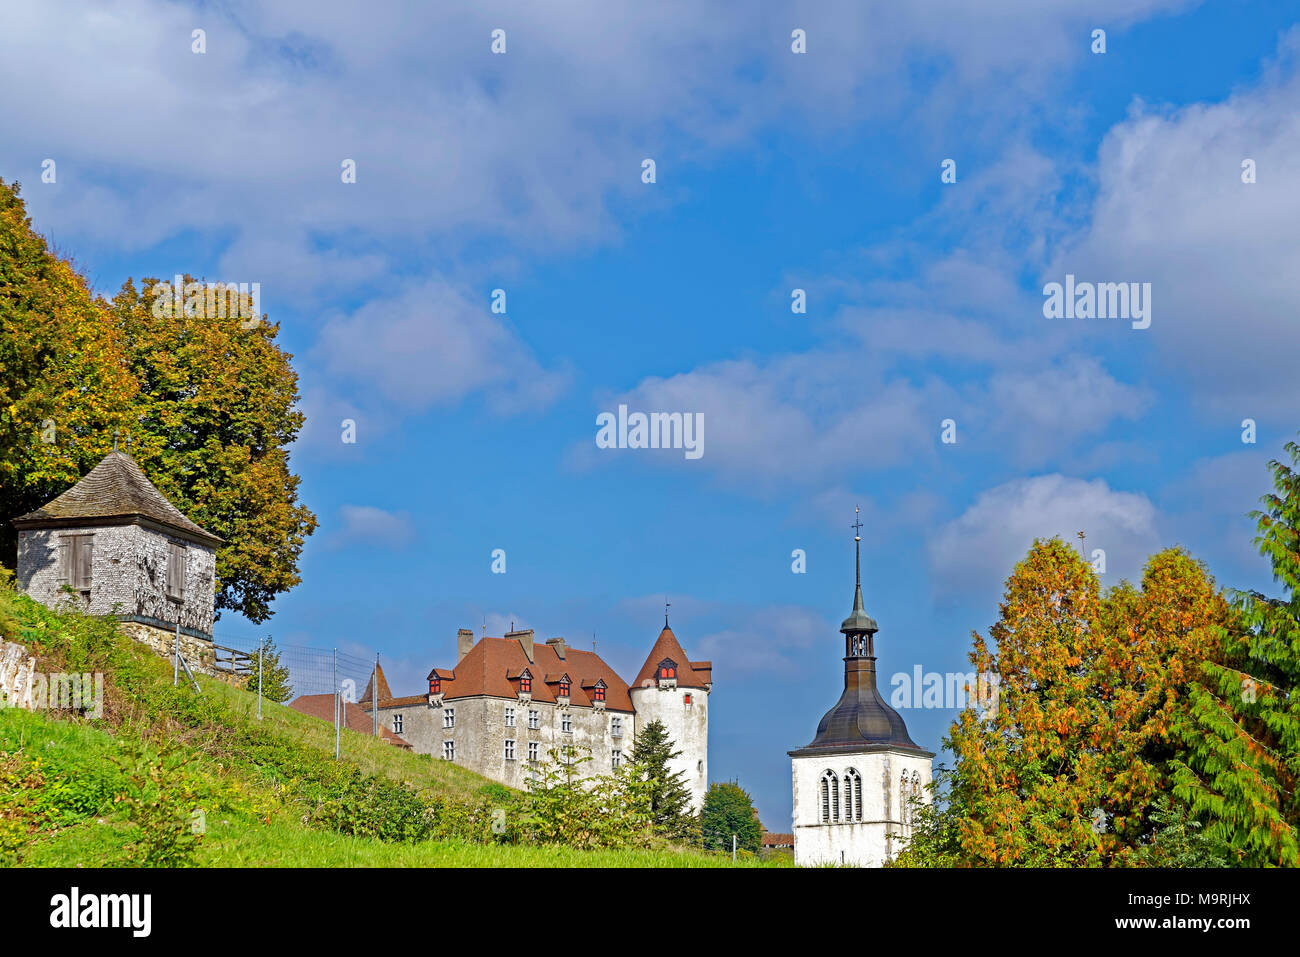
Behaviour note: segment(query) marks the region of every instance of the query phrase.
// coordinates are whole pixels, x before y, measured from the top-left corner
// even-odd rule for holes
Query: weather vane
[[[665,603],[665,627],[668,628],[668,609],[671,603],[666,598]]]

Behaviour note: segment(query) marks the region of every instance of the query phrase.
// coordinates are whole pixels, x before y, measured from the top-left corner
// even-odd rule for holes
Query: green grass
[[[377,738],[344,728],[340,732],[339,757],[367,774],[375,774],[420,788],[430,788],[452,797],[469,797],[481,792],[485,786],[496,787],[490,780],[454,763],[406,751]],[[332,757],[335,746],[335,730],[332,724],[272,702],[263,701],[261,726],[269,733],[289,737]],[[202,692],[221,702],[223,707],[238,719],[251,724],[257,724],[257,695],[205,676],[197,676]]]
[[[497,845],[445,840],[410,844],[385,842],[305,829],[280,820],[267,825],[258,820],[229,817],[210,821],[198,859],[199,866],[244,868],[249,867],[385,867],[600,868],[731,867],[730,857],[690,849],[672,850],[603,850],[581,851],[559,846]],[[127,827],[109,820],[102,824],[90,821],[46,835],[32,845],[23,865],[35,867],[73,867],[115,858],[129,837]],[[735,866],[779,866],[781,862],[753,857],[738,861]]]
[[[43,671],[106,672],[106,714],[98,721],[63,713],[0,709],[0,783],[0,846],[0,862],[25,866],[131,866],[142,835],[140,820],[180,822],[180,830],[188,834],[190,812],[201,809],[206,827],[193,852],[193,865],[220,867],[733,867],[729,855],[664,845],[652,850],[585,850],[526,842],[525,797],[455,764],[404,751],[371,736],[343,730],[340,761],[334,761],[334,726],[267,701],[258,720],[256,694],[201,676],[201,694],[186,686],[172,687],[170,665],[102,620],[47,610],[0,583],[0,635],[28,646]],[[141,816],[138,803],[121,801],[124,794],[139,795],[150,808],[169,807],[170,818]],[[789,866],[788,855],[742,858],[736,866]],[[513,826],[503,838],[487,825],[496,812]],[[438,822],[433,828],[416,826],[430,815]]]

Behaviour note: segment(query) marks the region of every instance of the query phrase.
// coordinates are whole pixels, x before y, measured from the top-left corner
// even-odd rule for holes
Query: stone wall
[[[31,694],[36,661],[21,645],[7,642],[0,642],[0,706],[21,707],[29,710],[33,708]]]
[[[228,678],[224,673],[218,673],[215,667],[215,653],[212,642],[181,633],[179,637],[180,651],[192,672]],[[176,633],[138,622],[121,622],[118,627],[123,633],[149,647],[159,655],[170,660],[177,638]]]
[[[443,757],[445,740],[455,742],[455,762],[502,784],[525,790],[532,768],[528,760],[529,742],[538,743],[539,766],[547,763],[549,750],[572,744],[582,757],[590,749],[592,760],[580,766],[581,776],[605,774],[613,770],[613,750],[620,750],[623,762],[630,757],[637,717],[625,712],[485,696],[444,700],[440,706],[431,706],[425,702],[380,708],[380,719],[384,726],[395,731],[394,717],[401,714],[402,735],[417,752]],[[505,741],[514,740],[515,759],[505,758]],[[538,729],[529,728],[529,710],[538,711]],[[444,728],[447,709],[454,709],[454,728]],[[571,718],[572,731],[562,731],[564,713]],[[514,708],[514,726],[507,726],[507,708]],[[621,735],[614,735],[615,718],[620,719]]]
[[[27,530],[19,532],[17,582],[20,589],[51,608],[69,601],[91,614],[145,617],[211,635],[214,617],[215,555],[213,549],[139,525],[129,525]],[[93,534],[91,584],[89,595],[72,596],[60,590],[66,582],[62,554],[67,538],[79,534]],[[185,545],[186,566],[183,598],[179,600],[166,597],[168,545],[172,541]]]

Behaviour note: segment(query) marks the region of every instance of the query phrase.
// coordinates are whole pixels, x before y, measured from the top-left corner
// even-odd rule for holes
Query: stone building
[[[800,866],[835,865],[877,867],[896,856],[909,839],[915,800],[927,801],[934,754],[914,744],[903,719],[884,699],[877,687],[874,637],[878,630],[877,622],[865,613],[861,588],[859,554],[853,610],[839,630],[845,637],[844,690],[838,702],[820,721],[813,741],[792,752],[794,862]],[[860,547],[860,536],[855,536],[855,553]]]
[[[680,755],[672,769],[682,771],[697,811],[707,789],[707,701],[712,687],[710,662],[691,662],[666,623],[632,686],[595,652],[569,647],[562,637],[535,642],[533,630],[511,631],[504,636],[475,638],[471,630],[458,631],[456,667],[432,669],[426,694],[394,698],[381,669],[376,669],[359,705],[373,713],[376,693],[382,725],[411,743],[415,750],[456,762],[511,787],[525,789],[534,770],[547,761],[549,752],[570,744],[593,759],[581,767],[584,775],[609,773],[629,757],[637,729],[655,718],[663,721]]]
[[[223,541],[190,520],[161,494],[127,453],[115,449],[72,487],[39,509],[12,520],[18,532],[17,582],[20,589],[49,607],[70,601],[90,614],[118,617],[122,630],[165,654],[170,654],[179,628],[182,651],[192,668],[211,664],[215,593],[215,550]]]

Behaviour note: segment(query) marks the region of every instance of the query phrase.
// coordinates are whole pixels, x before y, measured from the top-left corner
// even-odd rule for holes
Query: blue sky
[[[303,498],[322,521],[302,556],[303,585],[277,601],[269,629],[279,642],[381,654],[396,691],[416,692],[431,665],[452,666],[456,628],[520,625],[597,650],[630,678],[657,635],[667,595],[675,631],[691,656],[714,660],[710,772],[750,788],[770,829],[789,828],[789,749],[805,744],[841,689],[839,624],[852,603],[852,509],[863,507],[863,576],[883,674],[965,671],[971,632],[995,621],[1002,581],[1036,535],[1085,533],[1107,556],[1106,583],[1137,575],[1147,554],[1184,544],[1227,585],[1268,588],[1245,515],[1268,486],[1264,464],[1300,426],[1299,327],[1291,309],[1300,285],[1300,32],[1287,5],[1136,0],[774,4],[666,4],[206,3],[19,1],[0,14],[0,178],[20,181],[35,224],[108,295],[126,278],[190,272],[214,280],[255,281],[298,370],[308,424],[292,455]],[[596,415],[622,403],[635,410],[704,413],[704,454],[596,448]],[[1070,273],[1090,282],[1151,282],[1152,324],[1044,318],[1042,287]],[[953,710],[903,710],[915,740],[936,749]],[[263,630],[227,616],[216,630],[235,638]],[[807,290],[807,314],[790,312],[792,289]],[[943,419],[957,422],[957,444],[939,441]],[[507,292],[505,316],[489,311],[494,288]],[[357,183],[340,182],[342,160],[356,160]],[[956,160],[957,183],[939,181],[943,160]],[[793,29],[806,30],[807,53],[791,53]],[[340,441],[344,418],[357,421],[356,444]],[[57,182],[40,182],[44,159],[57,160]],[[506,54],[490,53],[495,28],[506,30]],[[641,182],[642,159],[656,160],[656,183]],[[1242,443],[1243,419],[1257,422],[1257,443]],[[792,573],[792,550],[806,551],[807,573]],[[1242,183],[1242,160],[1256,161],[1257,182]],[[1089,50],[1096,28],[1106,30],[1106,53]],[[496,548],[507,554],[506,574],[490,572]],[[205,30],[206,53],[192,52],[192,30]]]

